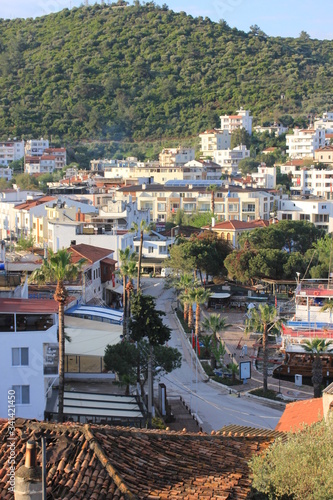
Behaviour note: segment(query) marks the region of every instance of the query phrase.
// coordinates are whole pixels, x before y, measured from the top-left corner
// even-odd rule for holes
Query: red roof
[[[254,229],[258,227],[263,226],[265,227],[269,225],[269,221],[259,220],[247,222],[246,221],[232,220],[228,220],[230,221],[225,221],[215,224],[215,226],[211,229],[216,230],[216,229],[221,230],[229,230],[233,231],[240,230]],[[211,227],[209,226],[205,226],[205,228]]]
[[[30,210],[30,209],[45,203],[56,200],[56,198],[51,196],[44,196],[42,197],[37,199],[29,200],[17,205],[13,208],[23,210]]]
[[[43,151],[47,153],[57,152],[61,152],[65,153],[66,151],[66,149],[64,148],[47,148]]]
[[[302,429],[305,425],[309,425],[321,421],[323,418],[323,398],[317,398],[308,400],[291,403],[288,404],[275,429],[276,431],[285,432],[296,432]]]
[[[229,119],[240,119],[243,117],[240,115],[231,115],[230,114]]]
[[[58,305],[56,301],[52,299],[22,299],[4,298],[0,298],[0,312],[3,313],[43,313],[49,313],[49,314],[58,312]]]
[[[76,245],[72,245],[69,250],[72,254],[72,262],[75,263],[79,261],[79,260],[83,258],[87,260],[91,263],[94,263],[103,259],[104,259],[114,252],[113,250],[94,246],[85,244],[80,244]]]

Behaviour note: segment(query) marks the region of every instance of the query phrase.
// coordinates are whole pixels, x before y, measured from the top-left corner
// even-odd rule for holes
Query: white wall
[[[8,407],[7,400],[8,390],[11,390],[13,385],[30,385],[30,404],[26,405],[16,405],[16,417],[42,419],[44,419],[44,412],[46,403],[45,392],[46,381],[43,372],[43,343],[57,343],[57,326],[55,325],[46,331],[24,332],[0,332],[1,351],[0,358],[0,375],[1,379],[0,390],[0,418],[7,418],[8,414]],[[12,347],[29,347],[29,366],[12,366]]]

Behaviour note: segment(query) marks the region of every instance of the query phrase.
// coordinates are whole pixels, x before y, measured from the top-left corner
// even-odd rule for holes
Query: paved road
[[[178,323],[173,311],[176,306],[176,299],[173,289],[164,289],[164,279],[147,279],[143,278],[142,283],[143,292],[156,297],[157,308],[166,313],[165,323],[172,329],[172,337],[168,344],[173,347],[177,347],[183,356],[181,368],[161,377],[160,381],[166,384],[168,397],[183,397],[187,404],[198,417],[199,422],[205,432],[219,429],[226,424],[236,424],[270,429],[274,429],[282,413],[282,409],[271,407],[271,404],[264,404],[243,395],[239,397],[234,394],[229,394],[229,390],[218,387],[216,383],[205,382],[205,378],[196,367],[195,357],[191,356],[192,349],[188,347],[188,342],[180,331]]]

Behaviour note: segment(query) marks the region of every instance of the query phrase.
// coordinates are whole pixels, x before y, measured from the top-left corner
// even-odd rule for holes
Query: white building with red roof
[[[229,220],[221,222],[215,224],[214,219],[212,226],[206,226],[201,229],[210,229],[219,235],[221,239],[228,241],[234,248],[239,248],[238,239],[241,234],[246,231],[251,231],[258,228],[262,227],[266,227],[270,224],[268,220],[260,220],[251,221],[247,222],[239,220]]]
[[[250,111],[246,110],[245,111],[242,107],[238,110],[236,115],[226,115],[220,116],[221,122],[221,130],[228,130],[230,134],[235,130],[240,128],[244,128],[251,136],[252,132],[252,126],[253,118],[250,114]]]

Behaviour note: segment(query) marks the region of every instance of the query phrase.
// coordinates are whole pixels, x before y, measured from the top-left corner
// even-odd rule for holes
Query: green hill
[[[300,116],[333,108],[333,41],[310,40],[305,34],[296,39],[268,37],[258,29],[246,33],[229,27],[225,22],[213,23],[207,18],[194,18],[183,13],[175,13],[166,7],[156,7],[153,2],[142,6],[138,3],[126,8],[99,5],[64,10],[58,13],[35,19],[0,20],[0,136],[46,136],[67,141],[87,139],[141,140],[147,138],[171,138],[192,136],[208,127],[219,126],[218,115],[235,111],[241,105],[251,110],[259,122],[289,114]]]

